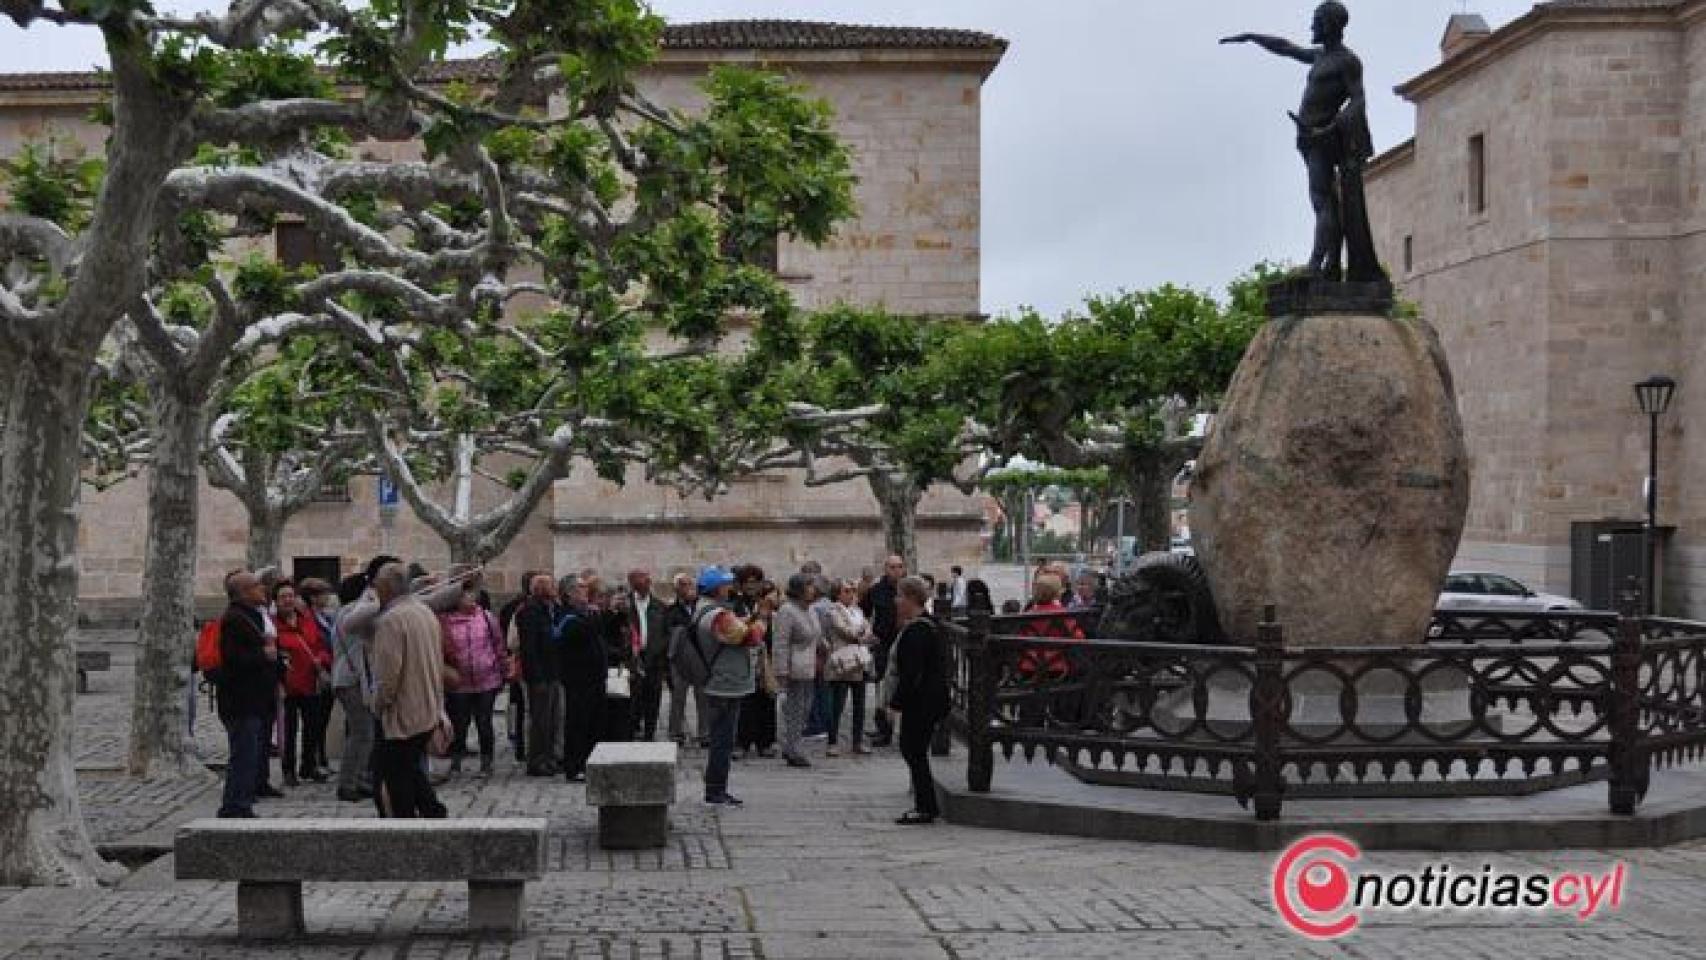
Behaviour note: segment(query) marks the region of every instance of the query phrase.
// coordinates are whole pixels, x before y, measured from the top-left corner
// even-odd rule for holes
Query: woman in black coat
[[[895,671],[896,684],[888,708],[900,716],[899,750],[909,766],[915,807],[896,822],[902,825],[931,824],[940,814],[929,759],[930,748],[936,727],[949,714],[950,702],[947,667],[940,633],[926,612],[930,601],[930,588],[922,578],[908,577],[899,582],[895,600],[897,617],[903,626],[895,642],[890,669]]]

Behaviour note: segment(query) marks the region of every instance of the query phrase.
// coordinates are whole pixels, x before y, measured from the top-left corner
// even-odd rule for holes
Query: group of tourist
[[[478,736],[478,777],[492,775],[499,740],[494,708],[507,687],[511,748],[530,776],[583,781],[597,742],[655,739],[663,719],[668,737],[705,748],[704,798],[711,805],[740,805],[728,788],[733,759],[777,757],[794,769],[811,767],[804,743],[823,739],[825,758],[842,756],[844,717],[848,752],[862,755],[897,741],[911,771],[915,806],[900,823],[930,823],[938,814],[928,761],[929,743],[948,706],[946,655],[930,613],[937,593],[929,578],[910,577],[899,556],[857,578],[831,580],[812,562],[777,585],[755,564],[675,575],[666,598],[655,597],[650,572],[636,569],[612,589],[593,570],[561,578],[530,572],[518,597],[494,613],[477,569],[454,569],[444,578],[381,556],[337,588],[313,579],[298,584],[243,569],[225,579],[230,607],[198,644],[197,665],[214,688],[230,751],[221,817],[252,817],[257,799],[283,795],[270,781],[270,757],[276,746],[286,787],[330,778],[325,733],[335,700],[347,720],[336,792],[340,801],[374,801],[382,817],[443,817],[429,758],[442,754],[450,764],[443,778],[463,773],[471,728]],[[946,593],[956,605],[988,605],[988,589],[956,567]],[[879,684],[873,731],[866,730],[868,688]],[[695,704],[693,738],[688,739],[687,704]],[[670,691],[668,720],[662,717],[663,691]]]

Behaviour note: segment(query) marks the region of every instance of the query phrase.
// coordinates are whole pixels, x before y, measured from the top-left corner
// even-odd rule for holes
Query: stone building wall
[[[821,249],[785,242],[779,253],[779,273],[803,309],[845,302],[925,315],[965,317],[980,313],[981,83],[1000,59],[1000,47],[938,49],[908,40],[910,45],[844,50],[668,49],[641,79],[642,89],[661,103],[690,109],[703,102],[697,86],[713,63],[759,65],[785,71],[836,107],[837,129],[854,154],[858,214]],[[624,488],[606,484],[579,462],[491,571],[496,590],[513,590],[523,570],[598,568],[613,575],[638,564],[664,570],[711,562],[752,561],[780,571],[816,557],[834,572],[851,574],[880,559],[883,548],[875,501],[861,482],[809,490],[797,474],[742,481],[720,501],[689,500],[644,482],[638,466]],[[404,504],[385,520],[377,502],[377,477],[354,478],[348,503],[315,504],[286,525],[284,559],[338,557],[346,574],[381,551],[435,566],[448,562],[448,549]],[[127,616],[139,596],[145,546],[146,477],[140,477],[103,492],[83,491],[80,559],[85,613],[99,619]],[[50,134],[99,151],[105,133],[86,119],[99,91],[86,77],[33,77],[13,82],[0,73],[0,156]],[[978,560],[984,513],[978,501],[941,489],[927,497],[920,544],[928,570]],[[247,522],[238,500],[203,483],[198,593],[204,604],[216,604],[221,576],[244,561]],[[405,159],[419,152],[416,144],[364,144],[358,150],[368,159]],[[484,479],[475,479],[474,510],[497,504],[509,491]]]
[[[1676,13],[1692,3],[1620,13],[1538,10],[1400,88],[1418,110],[1415,143],[1375,162],[1368,190],[1378,242],[1403,290],[1440,329],[1453,365],[1472,458],[1472,508],[1458,564],[1506,572],[1552,593],[1571,588],[1570,529],[1574,521],[1640,520],[1648,434],[1631,386],[1652,373],[1665,372],[1686,383],[1702,320],[1688,256],[1695,244],[1685,220],[1700,191],[1683,128],[1700,137],[1700,28]],[[1706,606],[1697,547],[1701,505],[1689,489],[1687,465],[1705,454],[1682,433],[1698,403],[1684,386],[1661,443],[1661,521],[1680,527],[1666,558],[1667,610],[1701,612]],[[1468,139],[1477,132],[1486,136],[1488,210],[1483,219],[1467,209]],[[1403,264],[1404,237],[1412,237],[1413,263]]]

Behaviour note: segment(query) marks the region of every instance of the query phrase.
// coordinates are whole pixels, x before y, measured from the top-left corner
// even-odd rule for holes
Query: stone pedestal
[[[599,836],[601,846],[607,849],[644,849],[662,847],[667,843],[669,805],[674,803],[678,749],[675,743],[618,742],[598,744],[587,763],[587,804],[599,807]]]
[[[659,804],[642,806],[603,806],[599,808],[599,840],[601,848],[615,850],[659,849],[667,844],[669,819],[667,806]]]
[[[1196,552],[1210,580],[1222,627],[1235,642],[1252,642],[1265,605],[1275,605],[1287,647],[1397,645],[1421,643],[1462,534],[1469,498],[1468,461],[1450,373],[1436,334],[1426,322],[1366,313],[1337,312],[1325,315],[1276,317],[1260,332],[1242,361],[1198,461],[1192,488],[1191,522]],[[1353,298],[1334,304],[1349,310],[1358,304]]]
[[[520,934],[524,929],[525,883],[512,881],[469,881],[468,930],[473,933],[494,933],[512,935]]]
[[[246,881],[238,883],[237,906],[239,937],[243,939],[283,939],[299,937],[306,933],[301,882],[255,882]]]

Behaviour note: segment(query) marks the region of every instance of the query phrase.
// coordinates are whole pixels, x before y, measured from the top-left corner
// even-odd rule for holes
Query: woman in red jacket
[[[285,680],[285,720],[282,762],[285,786],[299,786],[299,778],[322,782],[326,779],[313,762],[321,750],[326,727],[318,721],[323,713],[321,702],[329,690],[332,656],[313,615],[305,609],[293,584],[285,580],[273,588],[279,654],[286,659]],[[302,746],[300,768],[297,763],[299,738]]]

